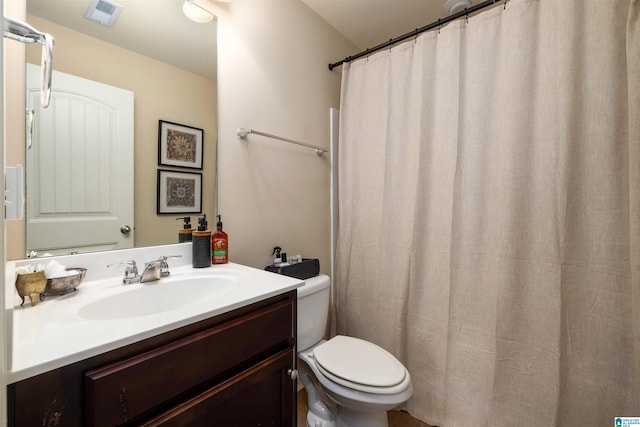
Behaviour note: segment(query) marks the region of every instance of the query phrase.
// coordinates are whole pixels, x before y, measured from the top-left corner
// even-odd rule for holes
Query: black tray
[[[265,270],[275,273],[304,280],[318,275],[320,270],[319,261],[318,259],[307,259],[303,258],[300,262],[284,266],[269,265],[265,267]]]

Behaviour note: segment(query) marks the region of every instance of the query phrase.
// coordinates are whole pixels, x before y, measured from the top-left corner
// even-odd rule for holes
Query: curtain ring
[[[469,23],[468,19],[468,15],[469,14],[465,15],[465,23],[468,24]]]
[[[504,3],[503,10],[506,10],[506,8],[508,0],[504,0]]]

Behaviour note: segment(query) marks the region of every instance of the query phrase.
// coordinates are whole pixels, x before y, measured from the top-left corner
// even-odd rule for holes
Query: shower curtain
[[[512,0],[475,16],[463,19],[343,67],[339,162],[339,222],[335,276],[337,332],[367,339],[391,351],[406,365],[412,377],[414,393],[406,408],[415,417],[441,427],[584,426],[614,426],[614,416],[640,416],[640,0]]]

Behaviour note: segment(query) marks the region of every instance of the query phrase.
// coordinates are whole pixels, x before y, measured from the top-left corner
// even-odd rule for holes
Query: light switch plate
[[[15,166],[5,168],[5,188],[4,195],[5,217],[7,219],[23,219],[24,213],[24,196],[23,173],[23,165],[17,165]]]

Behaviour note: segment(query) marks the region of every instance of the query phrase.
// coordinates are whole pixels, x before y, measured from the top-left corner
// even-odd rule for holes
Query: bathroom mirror
[[[182,13],[182,0],[115,0],[122,8],[111,28],[84,17],[92,0],[26,0],[27,21],[39,30],[55,36],[53,68],[57,71],[130,91],[134,93],[134,157],[131,187],[133,191],[134,219],[132,224],[120,224],[131,227],[132,245],[136,247],[176,243],[181,222],[175,220],[182,215],[160,215],[156,213],[159,170],[169,170],[202,175],[202,213],[213,219],[215,206],[217,112],[216,57],[216,20],[206,23],[194,23]],[[162,165],[158,163],[159,147],[158,129],[160,120],[203,130],[202,153],[203,164],[201,170]],[[117,249],[97,245],[85,244],[78,252],[88,252],[94,250]],[[38,63],[40,59],[36,51],[27,47],[27,63]],[[32,200],[31,188],[27,186],[26,200]],[[196,223],[197,214],[190,213],[192,224]],[[70,233],[56,233],[62,239]],[[24,227],[29,234],[28,221]],[[27,203],[27,213],[31,206]]]

